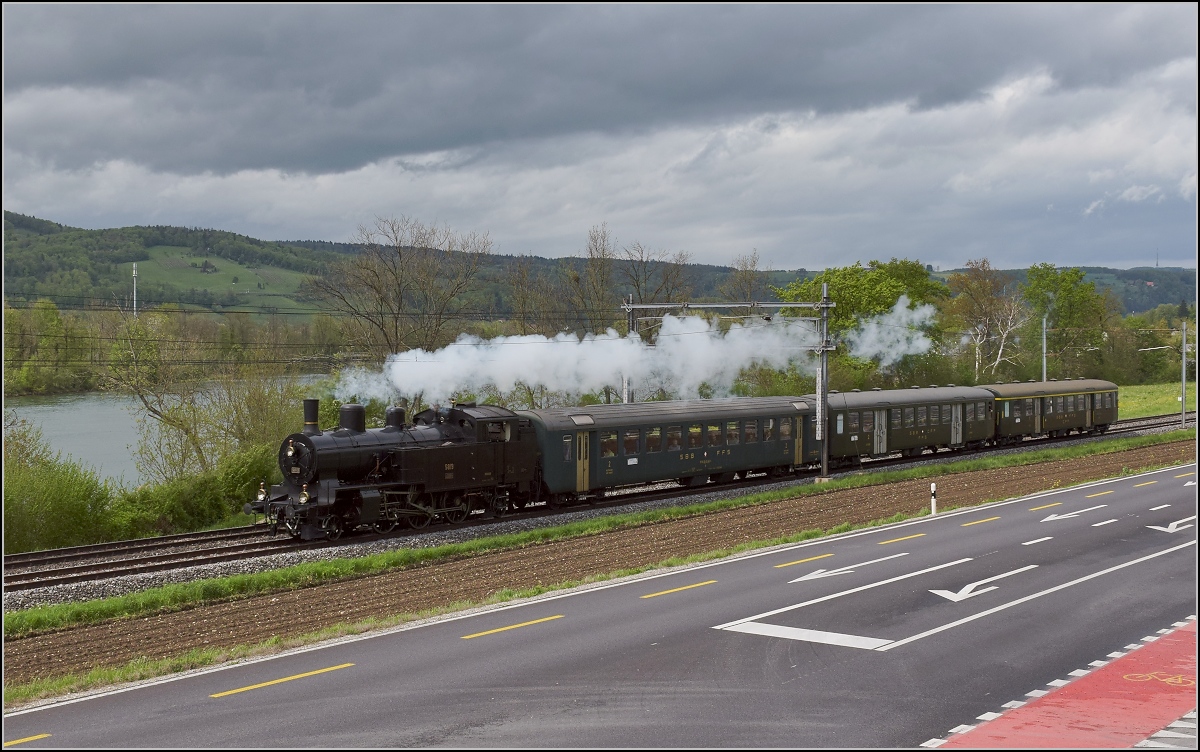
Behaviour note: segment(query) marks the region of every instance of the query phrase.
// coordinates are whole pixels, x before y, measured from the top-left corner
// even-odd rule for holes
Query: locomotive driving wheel
[[[461,496],[453,496],[448,501],[448,507],[443,515],[448,523],[453,524],[460,524],[465,522],[470,512],[470,501]]]
[[[324,525],[329,540],[334,541],[338,540],[342,535],[344,527],[341,517],[336,515],[329,516]]]

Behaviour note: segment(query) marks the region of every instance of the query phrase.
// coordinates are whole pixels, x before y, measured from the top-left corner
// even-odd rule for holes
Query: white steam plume
[[[574,394],[593,392],[605,386],[620,387],[624,375],[641,389],[661,385],[683,397],[697,396],[699,385],[706,383],[718,394],[727,394],[739,370],[756,362],[772,368],[786,368],[790,363],[812,371],[809,349],[817,343],[812,323],[777,318],[775,322],[755,321],[746,325],[736,323],[723,333],[716,323],[697,317],[678,317],[665,316],[654,347],[634,335],[622,337],[614,330],[581,338],[565,332],[551,338],[538,335],[498,337],[487,341],[464,333],[453,344],[433,352],[414,350],[388,357],[381,374],[358,370],[344,374],[337,391],[339,397],[388,399],[395,394],[422,395],[426,403],[444,402],[458,391],[478,392],[490,384],[505,393],[520,384]]]
[[[926,304],[910,310],[908,297],[902,294],[892,311],[861,322],[858,328],[847,334],[844,338],[853,356],[865,359],[877,359],[881,366],[887,366],[899,361],[903,356],[925,353],[933,344],[922,328],[931,323],[937,311],[934,306]]]

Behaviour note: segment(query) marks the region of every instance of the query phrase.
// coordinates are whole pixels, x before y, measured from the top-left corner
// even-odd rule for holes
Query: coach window
[[[892,429],[897,429],[901,428],[901,408],[892,408],[890,411],[890,424]]]
[[[912,428],[915,424],[915,411],[913,407],[904,408],[904,428]]]
[[[624,433],[623,445],[624,455],[629,456],[638,454],[640,450],[641,437],[641,433],[640,429],[626,429]]]
[[[929,407],[929,426],[935,426],[939,424],[939,405],[933,405]]]
[[[950,424],[952,421],[952,414],[951,405],[947,404],[943,404],[941,407],[941,412],[942,416],[941,420],[942,424]]]
[[[617,450],[617,431],[606,431],[600,433],[601,443],[601,449],[600,456],[603,458],[616,456]]]
[[[763,441],[773,441],[775,437],[775,420],[771,418],[766,418],[763,423]]]
[[[874,413],[871,411],[864,411],[862,414],[862,429],[864,433],[872,433],[874,429]]]
[[[975,419],[975,407],[974,403],[966,403],[965,408],[965,422],[973,422]]]
[[[723,446],[724,442],[722,432],[722,426],[719,424],[707,424],[707,446]]]
[[[1059,413],[1062,413],[1066,411],[1064,404],[1066,398],[1059,396],[1061,397],[1057,397],[1057,408]]]
[[[787,440],[791,438],[792,434],[792,418],[782,418],[779,423],[779,432],[781,440]]]
[[[857,411],[848,413],[848,432],[852,434],[859,432],[859,414]]]
[[[917,409],[917,427],[925,427],[927,424],[928,410],[926,406],[919,406]]]
[[[647,430],[646,441],[646,453],[652,453],[660,452],[662,449],[662,438],[661,427],[655,427]]]
[[[728,421],[726,424],[726,444],[731,445],[737,445],[740,441],[740,433],[738,421]]]
[[[744,444],[755,443],[758,441],[758,421],[756,420],[749,420],[744,422]]]
[[[843,434],[844,424],[844,414],[840,412],[836,414],[836,433],[840,435]]]
[[[1044,415],[1050,415],[1054,413],[1054,398],[1050,397],[1051,398],[1044,398]]]
[[[1022,417],[1021,412],[1021,402],[1018,400],[1010,403],[1008,402],[1005,403],[1005,412],[1006,418],[1009,414],[1010,406],[1011,403],[1011,413],[1013,418],[1018,418]]]
[[[572,460],[572,435],[567,434],[563,436],[563,460],[568,462]]]
[[[1034,402],[1032,398],[1024,399],[1025,407],[1025,415],[1029,417],[1034,417]]]
[[[667,451],[678,451],[682,449],[682,426],[668,426],[667,431]]]
[[[983,421],[987,419],[987,402],[978,402],[976,405],[977,420]]]
[[[1008,419],[1010,416],[1011,410],[1009,402],[1004,402],[1003,417]]]
[[[698,424],[693,424],[688,426],[687,447],[690,448],[698,448],[702,446],[703,442],[703,435],[702,426]]]

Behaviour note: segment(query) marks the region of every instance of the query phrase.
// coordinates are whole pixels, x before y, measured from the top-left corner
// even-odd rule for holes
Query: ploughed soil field
[[[673,557],[727,549],[748,542],[769,540],[811,529],[827,530],[844,523],[862,524],[900,513],[915,513],[929,505],[929,480],[917,480],[857,489],[836,491],[500,552],[480,555],[319,586],[203,606],[143,618],[125,619],[4,641],[4,683],[11,686],[42,678],[81,673],[97,666],[116,667],[138,658],[160,659],[177,656],[197,647],[220,648],[255,644],[278,636],[282,645],[295,644],[294,638],[336,625],[350,625],[366,619],[411,614],[467,601],[481,603],[498,591],[577,581],[590,577],[658,563]],[[939,510],[947,510],[1115,476],[1122,472],[1193,461],[1197,448],[1192,440],[1122,452],[1014,468],[937,476]]]

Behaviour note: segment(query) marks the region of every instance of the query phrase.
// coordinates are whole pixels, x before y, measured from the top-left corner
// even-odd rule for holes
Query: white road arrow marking
[[[1085,512],[1103,508],[1108,505],[1099,505],[1093,507],[1062,514],[1052,514],[1040,521],[1043,522],[1052,521],[1062,519],[1073,518]]]
[[[1012,571],[966,585],[957,592],[946,590],[930,590],[929,592],[955,602],[960,602],[974,596],[998,589],[998,585],[976,591],[975,587],[1025,571],[1035,568],[1039,565],[1030,565]]]
[[[1196,519],[1196,515],[1170,523],[1167,527],[1155,526],[1146,526],[1149,528],[1169,533],[1173,533],[1193,526],[1189,524],[1186,525],[1182,524]]]
[[[1188,481],[1185,483],[1185,487],[1188,486],[1192,486],[1196,484],[1196,482],[1194,481]]]
[[[831,570],[819,569],[793,580],[788,583],[792,583],[828,577],[852,572],[857,568],[907,555],[909,553],[901,553],[874,560]]]

